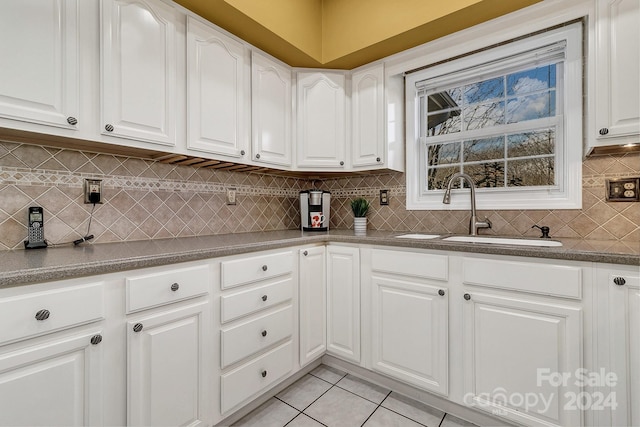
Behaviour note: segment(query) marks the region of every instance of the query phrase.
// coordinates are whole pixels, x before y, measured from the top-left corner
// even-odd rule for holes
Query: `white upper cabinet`
[[[318,71],[314,72],[297,72],[297,167],[305,169],[333,169],[342,170],[347,167],[346,151],[345,103],[345,75],[341,72]]]
[[[247,124],[244,119],[244,99],[245,93],[244,70],[245,62],[243,45],[209,26],[193,18],[187,17],[187,145],[188,149],[223,155],[239,159],[246,155],[247,144],[243,132]]]
[[[79,114],[79,73],[78,56],[79,46],[77,0],[3,0],[0,4],[0,56],[2,60],[2,68],[0,82],[0,117],[64,128],[74,129],[81,125]]]
[[[291,93],[291,69],[281,65],[256,52],[252,52],[252,152],[254,161],[283,166],[290,167],[292,162],[291,154],[292,150],[291,127],[292,104]]]
[[[352,165],[353,169],[377,167],[381,167],[385,164],[384,111],[384,67],[382,63],[354,72],[352,76],[352,104],[351,108],[352,116]]]
[[[138,0],[134,2],[118,0],[102,0],[101,59],[101,70],[102,134],[172,146],[176,144],[176,119],[179,115],[176,102],[177,84],[177,32],[176,28],[177,16],[175,9],[159,1]]]
[[[597,0],[595,63],[595,97],[592,104],[595,114],[589,140],[595,146],[599,146],[639,142],[640,124],[640,51],[640,3],[636,0]]]

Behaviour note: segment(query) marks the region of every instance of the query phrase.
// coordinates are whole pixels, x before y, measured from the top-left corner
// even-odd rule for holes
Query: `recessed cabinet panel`
[[[373,276],[372,315],[372,368],[420,388],[444,395],[448,395],[448,290],[419,282]]]
[[[618,403],[618,407],[612,410],[612,425],[624,425],[635,426],[640,425],[640,407],[637,403],[640,398],[640,347],[640,277],[635,273],[615,272],[609,276],[608,283],[610,299],[610,346],[612,350],[611,371],[617,375],[617,382],[614,390]]]
[[[177,17],[175,9],[161,2],[109,0],[102,0],[102,49],[101,56],[102,78],[102,127],[101,132],[105,135],[115,136],[157,143],[172,146],[176,144],[176,119],[178,115],[176,99],[177,85],[176,23]]]
[[[640,3],[636,0],[618,0],[606,1],[597,1],[596,48],[596,89],[594,106],[596,113],[596,127],[593,131],[597,139],[604,140],[620,137],[635,136],[635,143],[640,132],[640,81],[640,51],[637,47],[640,43]]]
[[[100,332],[95,333],[60,337],[35,346],[28,346],[13,352],[0,355],[0,426],[102,426],[102,350],[104,343],[95,345],[91,344],[91,337]]]
[[[352,167],[381,166],[385,163],[384,134],[384,90],[384,66],[380,64],[373,67],[352,73]]]
[[[79,114],[79,73],[78,56],[79,46],[77,0],[3,0],[0,4],[0,58],[3,58],[0,82],[0,117],[66,128],[75,129],[81,125]],[[73,124],[75,119],[79,124]]]
[[[576,306],[570,306],[476,293],[471,292],[464,302],[463,315],[465,399],[464,403],[489,412],[495,411],[501,416],[523,425],[575,426],[583,424],[583,412],[576,408],[571,409],[570,396],[578,396],[582,389],[576,385],[575,379],[564,384],[551,381],[549,375],[568,373],[572,376],[582,365],[582,309]],[[533,403],[511,397],[524,396],[533,391],[544,398]]]
[[[291,105],[291,70],[274,62],[255,52],[252,52],[252,149],[254,161],[290,167],[292,162],[291,117],[292,112]]]
[[[303,366],[321,356],[325,353],[327,341],[326,339],[327,311],[325,246],[300,249],[299,254],[299,282],[300,292],[299,296],[300,306],[300,364]]]
[[[242,44],[224,35],[213,28],[188,16],[187,25],[187,66],[188,106],[187,147],[191,149],[225,155],[239,158],[243,156],[244,142],[242,132],[243,127],[244,65],[244,48]]]
[[[345,131],[345,77],[343,73],[329,72],[298,72],[297,95],[298,100],[297,109],[297,166],[302,167],[337,168],[344,168],[346,164],[345,153],[346,138]]]

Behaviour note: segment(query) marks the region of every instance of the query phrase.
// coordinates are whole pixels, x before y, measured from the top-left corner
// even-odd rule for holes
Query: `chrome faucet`
[[[472,177],[465,173],[458,172],[451,176],[446,189],[443,199],[443,204],[450,204],[451,192],[452,185],[455,179],[461,178],[468,182],[470,187],[471,205],[471,215],[469,223],[469,234],[473,236],[477,235],[478,228],[491,228],[492,225],[489,219],[485,217],[484,221],[478,221],[476,213],[475,186]]]

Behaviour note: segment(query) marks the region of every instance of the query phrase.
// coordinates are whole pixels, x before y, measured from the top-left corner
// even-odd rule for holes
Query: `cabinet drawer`
[[[75,286],[0,299],[0,344],[18,340],[59,330],[103,319],[104,315],[103,306],[103,281],[90,284]],[[37,320],[37,314],[44,320]]]
[[[540,263],[470,258],[464,258],[463,263],[463,270],[464,284],[490,287],[577,299],[581,299],[582,283],[582,271],[580,267],[544,264]]]
[[[257,281],[290,273],[293,271],[294,257],[292,251],[283,252],[249,257],[221,262],[221,286],[223,289],[241,285]]]
[[[156,306],[167,304],[209,293],[210,271],[207,265],[178,269],[126,278],[126,311],[129,313]]]
[[[372,270],[380,272],[392,273],[438,280],[448,280],[448,256],[444,255],[431,254],[403,251],[379,250],[377,249],[372,251]]]
[[[234,327],[221,331],[221,363],[223,368],[243,359],[264,349],[277,342],[289,337],[293,334],[293,315],[292,306],[290,305],[279,310],[254,319]]]
[[[292,370],[293,362],[293,350],[292,341],[289,341],[244,365],[226,374],[221,376],[221,412],[226,412],[252,396],[267,388],[283,377]]]
[[[287,277],[272,283],[252,289],[242,291],[227,295],[221,297],[221,324],[261,310],[274,306],[278,304],[292,299],[293,293],[293,277]]]

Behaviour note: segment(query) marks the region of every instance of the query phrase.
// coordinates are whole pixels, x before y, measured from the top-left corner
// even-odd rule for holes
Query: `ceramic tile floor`
[[[295,383],[237,422],[234,426],[279,427],[361,427],[458,427],[474,425],[379,386],[370,383],[331,367],[321,365]]]

